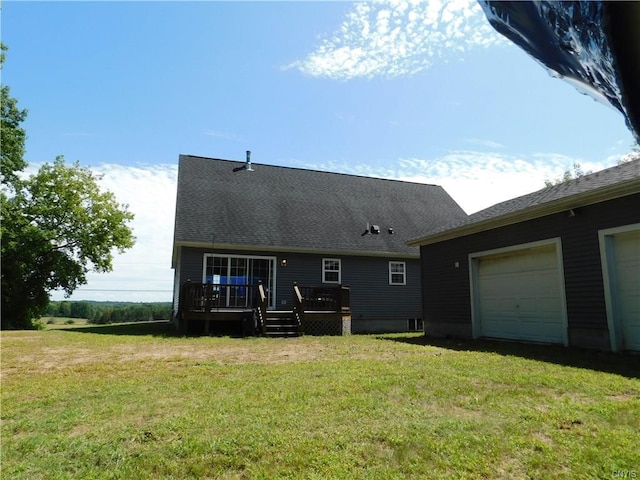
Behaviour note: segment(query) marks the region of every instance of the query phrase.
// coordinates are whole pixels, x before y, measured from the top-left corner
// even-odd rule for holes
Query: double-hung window
[[[406,285],[406,262],[389,261],[389,285]]]
[[[334,283],[339,284],[341,281],[341,260],[332,258],[324,258],[322,261],[322,279],[323,283]]]

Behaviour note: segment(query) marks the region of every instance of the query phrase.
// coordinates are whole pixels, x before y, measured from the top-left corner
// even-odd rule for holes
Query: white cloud
[[[96,300],[141,301],[172,301],[173,273],[170,266],[174,222],[177,178],[177,165],[147,165],[129,166],[113,164],[104,164],[90,169],[103,177],[100,181],[101,188],[113,192],[119,203],[128,205],[128,209],[136,215],[130,225],[136,238],[136,245],[124,254],[114,256],[113,272],[100,274],[91,272],[87,275],[88,283],[80,287],[72,296],[73,300],[89,299]],[[60,300],[64,298],[62,292],[54,292],[51,299]]]
[[[216,138],[221,138],[226,140],[230,140],[235,142],[239,142],[243,141],[243,136],[233,133],[223,131],[219,131],[208,129],[203,131],[204,135]]]
[[[353,10],[348,13],[339,30],[329,37],[324,39],[319,46],[304,59],[294,62],[284,68],[296,68],[307,75],[343,80],[361,77],[387,76],[392,77],[414,74],[429,67],[434,60],[458,57],[471,48],[488,46],[504,42],[503,38],[490,26],[476,0],[453,0],[442,2],[438,0],[416,1],[386,0],[388,1],[355,3]]]
[[[504,145],[494,141],[487,139],[467,138],[469,139],[464,139],[464,142],[467,143],[487,148],[494,149],[500,149],[504,148]]]
[[[600,162],[587,162],[581,159],[553,153],[540,153],[524,156],[479,151],[466,150],[452,152],[437,158],[426,159],[418,158],[400,158],[395,164],[381,168],[373,167],[369,165],[353,165],[330,162],[322,164],[306,165],[307,168],[383,178],[395,179],[442,186],[465,211],[470,214],[500,202],[536,191],[544,187],[545,180],[560,178],[566,169],[572,169],[574,162],[578,162],[584,171],[597,171],[617,164],[608,160]],[[299,163],[304,168],[305,164]]]

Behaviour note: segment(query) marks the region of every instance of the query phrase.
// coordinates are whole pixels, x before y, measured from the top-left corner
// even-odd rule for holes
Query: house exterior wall
[[[322,286],[322,259],[327,258],[337,258],[341,260],[341,284],[350,286],[350,302],[352,314],[351,329],[353,333],[407,332],[409,318],[421,318],[422,311],[420,281],[420,261],[414,258],[404,259],[389,257],[348,256],[264,251],[225,250],[185,247],[179,247],[179,261],[176,267],[175,281],[179,281],[181,285],[187,281],[202,282],[204,255],[214,253],[222,255],[251,255],[276,257],[276,309],[285,310],[293,307],[293,283],[303,286]],[[389,285],[389,261],[404,261],[406,266],[406,285]],[[282,259],[286,259],[286,266],[281,265]]]
[[[472,337],[471,295],[468,254],[560,237],[561,242],[565,284],[569,345],[603,349],[610,349],[598,234],[599,230],[640,222],[640,193],[604,202],[573,209],[576,216],[569,216],[568,211],[445,241],[420,247],[421,259],[423,314],[426,335]]]
[[[181,289],[180,274],[181,270],[180,259],[180,250],[178,250],[177,255],[178,260],[175,267],[174,272],[173,298],[172,305],[172,321],[177,328],[179,328],[179,321],[177,317],[177,313],[179,309],[179,305]]]

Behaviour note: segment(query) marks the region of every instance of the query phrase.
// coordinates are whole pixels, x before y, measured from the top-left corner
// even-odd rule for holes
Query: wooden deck
[[[181,290],[180,305],[177,317],[178,329],[185,334],[226,334],[247,336],[252,335],[268,335],[270,321],[275,313],[267,309],[266,295],[261,284],[253,285],[205,284],[186,282]],[[345,334],[345,325],[350,324],[349,288],[344,286],[329,287],[325,286],[313,287],[299,287],[294,283],[294,306],[290,314],[297,334],[302,335],[306,329],[308,334]],[[283,312],[277,312],[281,321]],[[336,324],[330,328],[326,327],[329,323]]]

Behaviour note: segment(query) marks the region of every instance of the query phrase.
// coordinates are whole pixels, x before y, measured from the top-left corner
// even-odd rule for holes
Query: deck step
[[[265,320],[263,333],[267,336],[274,337],[290,337],[299,336],[298,327],[296,320],[291,311],[268,311]]]

